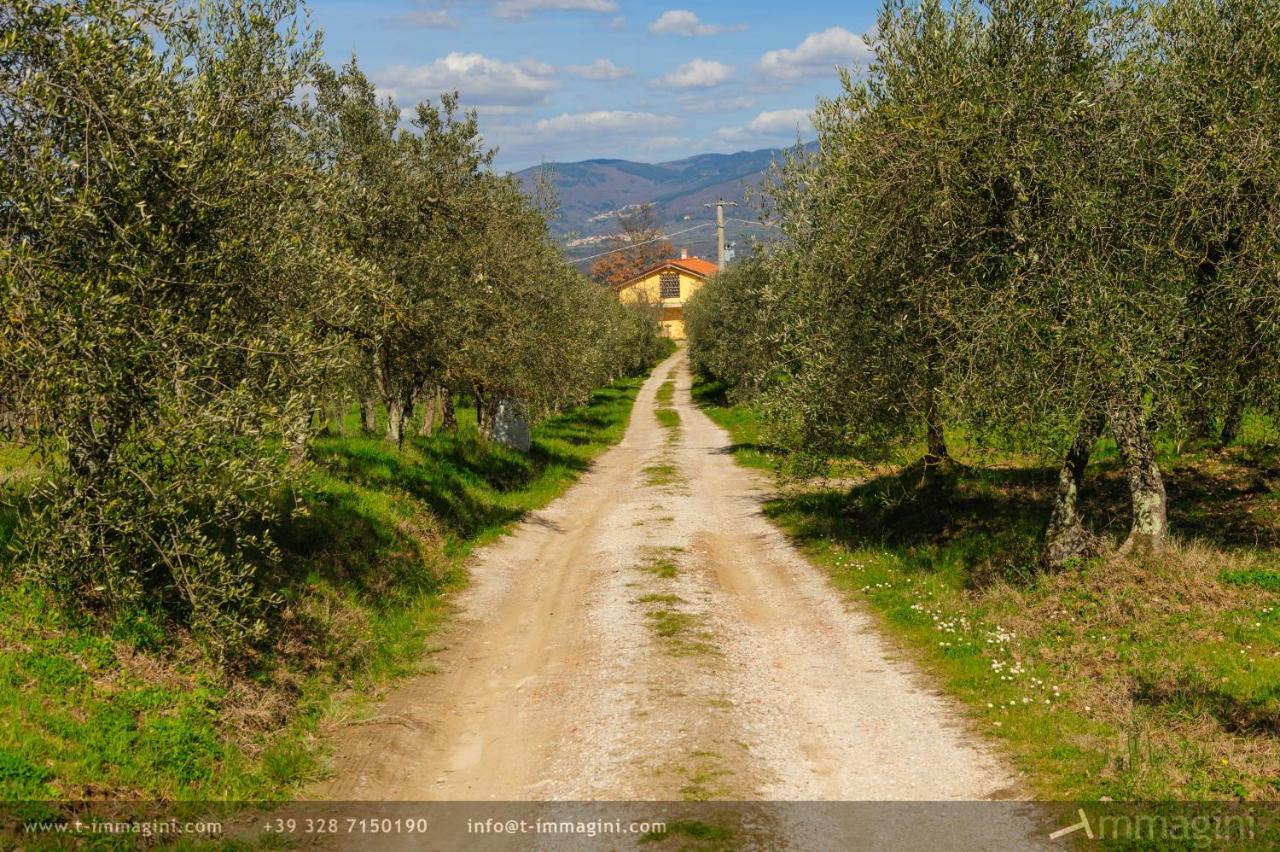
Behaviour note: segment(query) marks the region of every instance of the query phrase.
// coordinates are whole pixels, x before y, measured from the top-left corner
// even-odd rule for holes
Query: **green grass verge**
[[[1269,570],[1232,570],[1223,572],[1219,578],[1223,583],[1239,586],[1252,586],[1269,591],[1280,593],[1280,572]]]
[[[322,773],[326,726],[367,712],[383,685],[421,669],[428,644],[445,619],[444,594],[465,582],[463,560],[474,548],[503,534],[519,517],[559,496],[601,452],[622,438],[641,379],[634,379],[598,391],[587,405],[535,426],[533,450],[527,455],[488,444],[474,429],[474,411],[459,409],[459,431],[412,438],[400,451],[372,437],[329,435],[315,441],[316,469],[302,493],[309,512],[281,535],[287,563],[276,590],[284,601],[272,630],[279,640],[247,676],[229,679],[202,661],[189,638],[151,622],[129,625],[113,634],[57,609],[40,588],[10,580],[0,583],[0,799],[123,798],[176,800],[279,799]],[[11,492],[36,472],[20,450],[0,447],[0,464]],[[10,504],[0,500],[0,544],[8,540],[18,519]]]
[[[775,469],[777,461],[777,453],[769,446],[761,442],[759,426],[754,413],[748,406],[732,405],[726,395],[726,386],[719,381],[708,382],[699,378],[695,380],[692,390],[693,401],[704,409],[713,421],[729,432],[733,442],[732,451],[737,462],[746,467],[760,469]]]
[[[1109,556],[1048,576],[1035,568],[1055,471],[1021,463],[985,468],[959,467],[953,481],[938,489],[921,489],[913,470],[868,478],[849,490],[815,488],[771,501],[766,511],[848,596],[867,602],[885,629],[966,708],[975,727],[1001,742],[1036,794],[1049,798],[1126,800],[1273,799],[1280,795],[1280,591],[1275,580],[1280,528],[1275,510],[1280,469],[1273,447],[1258,446],[1165,459],[1173,529],[1184,537],[1167,557],[1142,561]],[[751,407],[727,404],[721,389],[703,384],[693,391],[710,417],[731,433],[739,462],[774,469],[779,457],[761,448]],[[1097,528],[1114,534],[1125,528],[1125,490],[1121,473],[1106,455],[1092,470],[1083,498]]]

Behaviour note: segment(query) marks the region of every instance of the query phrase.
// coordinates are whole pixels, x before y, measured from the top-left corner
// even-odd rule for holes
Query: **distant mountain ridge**
[[[784,149],[762,149],[728,154],[702,154],[678,160],[650,164],[620,159],[597,159],[575,162],[546,164],[560,199],[559,217],[552,225],[558,235],[574,238],[568,242],[570,255],[578,257],[601,250],[607,237],[616,231],[615,215],[629,206],[654,203],[657,215],[670,234],[714,219],[714,214],[703,205],[721,198],[743,204],[747,189],[758,186],[766,170]],[[715,233],[713,228],[702,228],[689,234],[673,237],[673,242],[707,258],[714,254]],[[737,241],[762,229],[732,222],[726,227],[728,239]],[[527,191],[532,191],[540,166],[515,173]],[[743,205],[732,216],[753,221],[755,213]]]

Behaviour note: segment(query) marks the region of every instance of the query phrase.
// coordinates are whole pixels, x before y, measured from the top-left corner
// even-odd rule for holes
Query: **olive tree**
[[[926,467],[945,453],[940,414],[959,420],[980,440],[997,435],[1065,458],[1046,538],[1048,562],[1058,565],[1093,550],[1076,502],[1093,443],[1107,426],[1118,443],[1130,488],[1134,521],[1124,548],[1162,549],[1167,535],[1166,498],[1154,446],[1155,429],[1170,422],[1206,384],[1257,388],[1270,360],[1265,345],[1231,353],[1230,340],[1266,340],[1269,244],[1257,239],[1249,288],[1205,285],[1244,263],[1243,234],[1268,230],[1270,149],[1262,143],[1274,100],[1248,93],[1267,91],[1268,48],[1265,4],[1204,4],[1199,16],[1169,11],[1185,33],[1175,38],[1146,10],[1078,0],[998,0],[984,5],[890,2],[880,16],[875,61],[864,79],[844,78],[844,94],[818,107],[818,154],[793,158],[779,171],[769,195],[788,237],[763,293],[776,292],[765,319],[774,381],[762,396],[767,411],[792,446],[869,454],[912,437],[912,422],[926,422]],[[1228,144],[1214,144],[1214,118],[1240,127]],[[716,350],[697,334],[716,333],[715,323],[694,323],[696,353]],[[1238,53],[1247,58],[1232,89],[1233,64],[1216,61]]]
[[[984,25],[977,8],[963,2],[947,9],[935,1],[914,5],[894,1],[882,10],[875,39],[876,58],[865,77],[842,76],[843,94],[820,104],[813,119],[820,141],[816,156],[793,155],[778,169],[768,192],[768,205],[782,221],[787,245],[776,257],[777,308],[772,313],[779,370],[787,377],[764,396],[773,423],[787,424],[784,442],[819,454],[836,451],[877,458],[915,441],[923,424],[926,472],[934,470],[949,457],[942,424],[948,390],[946,348],[958,333],[948,300],[973,272],[975,256],[984,250],[980,192],[967,159],[976,139],[987,130],[970,105],[981,71],[972,60]]]
[[[992,35],[1030,49],[1025,64],[1044,84],[991,85],[989,90],[1026,104],[1032,119],[1006,110],[1022,128],[1033,127],[1036,147],[1009,160],[1029,169],[1032,202],[1021,219],[1021,243],[1004,283],[980,292],[968,311],[973,327],[991,331],[969,337],[981,380],[972,384],[973,398],[1008,422],[1038,427],[1072,423],[1078,428],[1062,471],[1046,545],[1050,565],[1093,552],[1074,502],[1095,437],[1108,425],[1119,449],[1131,495],[1132,524],[1121,550],[1163,550],[1168,536],[1167,497],[1155,450],[1155,431],[1190,420],[1203,424],[1206,411],[1225,411],[1227,438],[1246,398],[1267,399],[1274,371],[1276,155],[1269,140],[1276,126],[1275,100],[1261,93],[1276,90],[1275,6],[1265,2],[1189,2],[1135,9],[1061,3],[993,5]],[[1037,44],[1055,30],[1071,36],[1054,38],[1052,53]]]
[[[194,629],[216,653],[227,657],[264,632],[261,573],[276,558],[269,528],[292,509],[280,490],[292,475],[287,452],[310,412],[315,379],[334,350],[321,329],[323,314],[346,280],[316,207],[325,190],[304,152],[294,94],[311,77],[318,45],[295,27],[298,9],[290,0],[245,0],[182,8],[160,2],[15,0],[0,11],[5,47],[0,65],[0,267],[7,321],[0,332],[0,366],[11,403],[25,414],[29,437],[46,450],[51,474],[18,536],[18,566],[90,607],[120,614],[157,606]]]
[[[1280,151],[1274,141],[1280,118],[1280,31],[1275,24],[1280,7],[1268,0],[1174,0],[1153,10],[1152,50],[1161,56],[1149,86],[1163,108],[1155,118],[1154,148],[1159,152],[1153,176],[1165,192],[1160,227],[1170,235],[1166,245],[1184,264],[1191,279],[1186,304],[1187,320],[1179,335],[1187,379],[1175,391],[1190,432],[1209,435],[1212,420],[1219,419],[1217,436],[1223,445],[1230,444],[1238,433],[1246,405],[1276,410],[1280,355],[1277,345],[1277,202],[1280,198]]]
[[[445,94],[438,105],[419,103],[410,127],[401,127],[399,107],[390,99],[380,102],[372,85],[354,62],[338,72],[322,68],[316,82],[316,113],[324,129],[320,154],[339,189],[338,219],[346,250],[360,259],[366,271],[360,309],[339,330],[351,340],[365,366],[364,396],[374,392],[388,410],[387,439],[398,444],[404,440],[406,417],[423,386],[442,377],[449,333],[467,334],[473,330],[455,310],[475,288],[473,271],[467,262],[470,239],[482,232],[485,171],[493,155],[482,146],[475,114],[460,114],[456,95]],[[371,402],[365,401],[365,425],[370,426]]]
[[[684,319],[689,341],[689,357],[692,368],[703,376],[725,382],[734,396],[750,399],[767,382],[774,365],[774,351],[768,344],[771,329],[767,319],[775,289],[771,286],[775,265],[774,260],[762,251],[728,267],[697,291],[685,307]]]

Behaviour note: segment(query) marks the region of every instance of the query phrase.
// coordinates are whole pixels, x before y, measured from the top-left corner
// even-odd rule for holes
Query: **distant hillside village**
[[[559,207],[551,227],[561,239],[568,258],[579,261],[585,272],[591,258],[615,239],[617,219],[635,214],[639,208],[649,207],[667,235],[676,236],[694,255],[714,256],[716,249],[714,229],[687,230],[707,220],[704,205],[719,198],[740,203],[746,211],[750,195],[783,149],[763,149],[729,154],[704,154],[680,160],[653,164],[614,159],[600,159],[569,163],[549,163],[516,173],[527,192],[532,192],[544,168],[558,196]],[[740,256],[748,252],[752,240],[768,238],[770,230],[753,223],[753,214],[726,222],[726,238]]]

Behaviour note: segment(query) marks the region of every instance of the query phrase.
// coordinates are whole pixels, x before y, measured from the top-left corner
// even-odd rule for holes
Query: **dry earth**
[[[564,497],[526,519],[512,534],[477,554],[447,648],[433,658],[440,672],[415,678],[388,699],[372,723],[345,729],[339,740],[334,780],[314,791],[316,798],[334,800],[652,800],[955,801],[1018,798],[1016,778],[966,728],[956,709],[885,643],[870,616],[845,602],[760,512],[769,483],[732,461],[729,437],[691,403],[689,374],[682,351],[660,366],[640,391],[626,435]],[[874,848],[893,835],[893,826],[777,824],[798,818],[773,814],[753,821],[740,839],[755,835],[759,848]],[[1016,812],[973,838],[939,837],[933,848],[1025,848],[1032,826]],[[657,389],[668,376],[675,378],[679,429],[663,428],[655,417]]]

